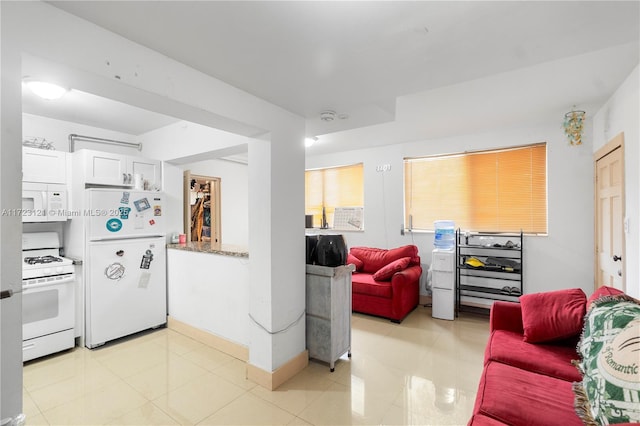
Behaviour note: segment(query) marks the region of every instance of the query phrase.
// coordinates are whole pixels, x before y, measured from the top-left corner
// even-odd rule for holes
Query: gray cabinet
[[[335,361],[346,352],[351,357],[351,274],[354,269],[354,265],[349,265],[334,267],[327,267],[315,265],[306,265],[306,344],[310,357],[325,362],[329,363],[331,371],[334,371]]]

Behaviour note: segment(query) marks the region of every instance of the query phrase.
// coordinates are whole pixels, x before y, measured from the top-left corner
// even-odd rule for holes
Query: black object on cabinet
[[[463,299],[474,307],[479,307],[472,303],[476,300],[476,305],[482,305],[488,301],[498,300],[518,302],[519,296],[523,294],[523,233],[508,233],[468,232],[457,229],[456,234],[456,301],[457,311],[461,311]],[[486,304],[486,310],[491,306]]]

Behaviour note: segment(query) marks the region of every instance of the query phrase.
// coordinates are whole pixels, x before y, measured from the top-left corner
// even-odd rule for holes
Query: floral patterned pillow
[[[574,383],[575,405],[578,416],[588,425],[640,422],[640,302],[625,295],[619,296],[606,296],[595,300],[586,315],[583,333],[577,349],[581,359],[577,364],[583,376],[582,382]]]

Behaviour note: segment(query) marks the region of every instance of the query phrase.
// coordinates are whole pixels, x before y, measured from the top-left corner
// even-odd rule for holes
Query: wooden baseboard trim
[[[243,345],[236,343],[214,334],[197,328],[187,324],[168,316],[167,325],[168,328],[202,343],[206,345],[221,351],[238,359],[247,362],[249,359],[249,348]]]
[[[309,364],[309,359],[308,350],[305,350],[274,371],[272,372],[266,371],[247,362],[247,378],[261,386],[269,390],[275,390],[282,384],[303,370]]]

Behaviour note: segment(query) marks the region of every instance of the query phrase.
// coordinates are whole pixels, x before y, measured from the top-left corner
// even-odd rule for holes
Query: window
[[[405,224],[415,230],[431,230],[435,220],[454,220],[458,228],[475,231],[510,232],[522,231],[526,233],[537,234],[547,234],[546,148],[546,142],[523,147],[470,153],[404,159],[405,184]]]
[[[337,207],[354,207],[363,206],[364,193],[363,176],[363,163],[353,165],[310,170],[305,171],[305,213],[313,216],[314,227],[320,227],[322,223],[322,213],[324,208],[327,222],[329,227],[333,227],[334,212]]]

